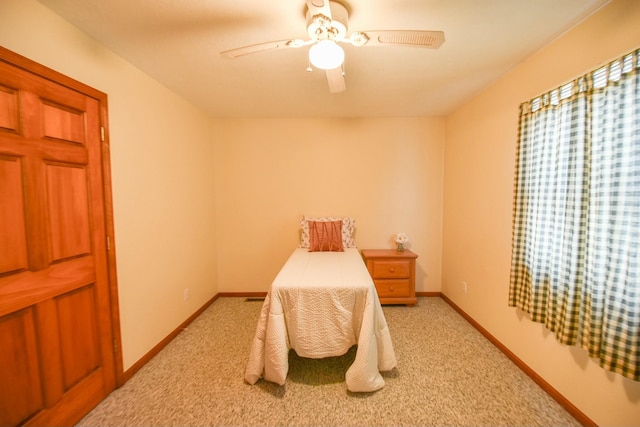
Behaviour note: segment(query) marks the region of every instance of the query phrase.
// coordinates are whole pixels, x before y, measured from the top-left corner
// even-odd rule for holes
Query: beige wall
[[[586,21],[532,56],[490,87],[470,100],[446,119],[444,212],[443,292],[590,418],[600,425],[640,425],[640,384],[603,370],[580,349],[558,345],[552,334],[507,305],[510,261],[512,193],[519,104],[640,46],[640,2],[633,0],[615,0]],[[468,281],[468,293],[462,293],[461,281]]]
[[[416,287],[418,292],[440,291],[444,120],[436,118],[390,119],[275,119],[215,120],[217,216],[220,290],[226,292],[253,291],[267,291],[273,279],[287,258],[298,245],[299,221],[302,216],[350,216],[356,219],[355,241],[359,248],[394,248],[393,237],[399,232],[406,232],[411,241],[409,248],[418,254]]]
[[[592,419],[602,425],[639,425],[640,416],[640,384],[603,371],[579,350],[558,345],[547,331],[506,306],[510,258],[511,204],[518,103],[639,46],[640,1],[616,1],[568,34],[537,53],[447,118],[213,120],[86,36],[33,0],[1,0],[0,5],[0,44],[107,93],[109,104],[118,270],[125,370],[129,367],[217,292],[264,291],[297,243],[297,222],[302,215],[349,215],[357,220],[356,242],[360,248],[391,247],[393,234],[404,230],[412,240],[411,249],[419,254],[417,290],[423,292],[441,290]],[[182,298],[187,283],[192,297],[185,303]],[[469,282],[468,294],[461,293],[460,281]]]
[[[217,293],[214,215],[215,211],[213,148],[211,142],[211,123],[207,116],[138,70],[86,36],[34,0],[1,0],[0,5],[0,45],[87,84],[108,94],[118,277],[124,369],[129,368],[194,312]],[[187,302],[183,302],[183,290],[188,286],[192,295]]]

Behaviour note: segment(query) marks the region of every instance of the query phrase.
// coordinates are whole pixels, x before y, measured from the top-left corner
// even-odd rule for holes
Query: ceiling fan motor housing
[[[328,21],[313,15],[312,16],[308,9],[306,14],[307,24],[307,30],[310,37],[318,40],[323,39],[340,40],[346,37],[348,25],[348,11],[343,5],[334,1],[329,1],[330,6],[331,16]]]

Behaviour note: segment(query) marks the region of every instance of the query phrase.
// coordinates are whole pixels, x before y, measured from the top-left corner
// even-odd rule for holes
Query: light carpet
[[[398,363],[397,369],[382,374],[387,384],[381,390],[371,393],[352,393],[346,390],[344,374],[355,358],[355,347],[343,356],[316,360],[304,359],[290,351],[290,367],[286,384],[281,386],[261,380],[253,386],[243,381],[245,365],[263,302],[233,297],[222,297],[217,300],[123,386],[112,393],[80,422],[78,426],[580,426],[577,421],[441,298],[419,298],[415,307],[384,306],[383,310],[390,328]]]

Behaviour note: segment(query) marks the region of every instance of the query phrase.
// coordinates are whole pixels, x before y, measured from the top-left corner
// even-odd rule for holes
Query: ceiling
[[[304,0],[38,0],[43,4],[137,67],[212,116],[221,117],[401,117],[446,115],[475,93],[501,76],[527,57],[605,4],[609,0],[339,0],[350,11],[348,35],[357,30],[444,30],[445,43],[438,49],[389,46],[359,47],[344,44],[346,92],[329,93],[325,72],[318,69],[308,73],[308,48],[269,50],[232,59],[220,56],[222,51],[263,42],[293,38],[307,39]]]

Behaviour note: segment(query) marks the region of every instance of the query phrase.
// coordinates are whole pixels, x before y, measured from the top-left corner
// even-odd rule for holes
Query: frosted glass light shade
[[[341,66],[344,61],[344,51],[338,44],[331,40],[322,40],[312,46],[309,50],[309,60],[314,67],[321,69],[333,69]]]

